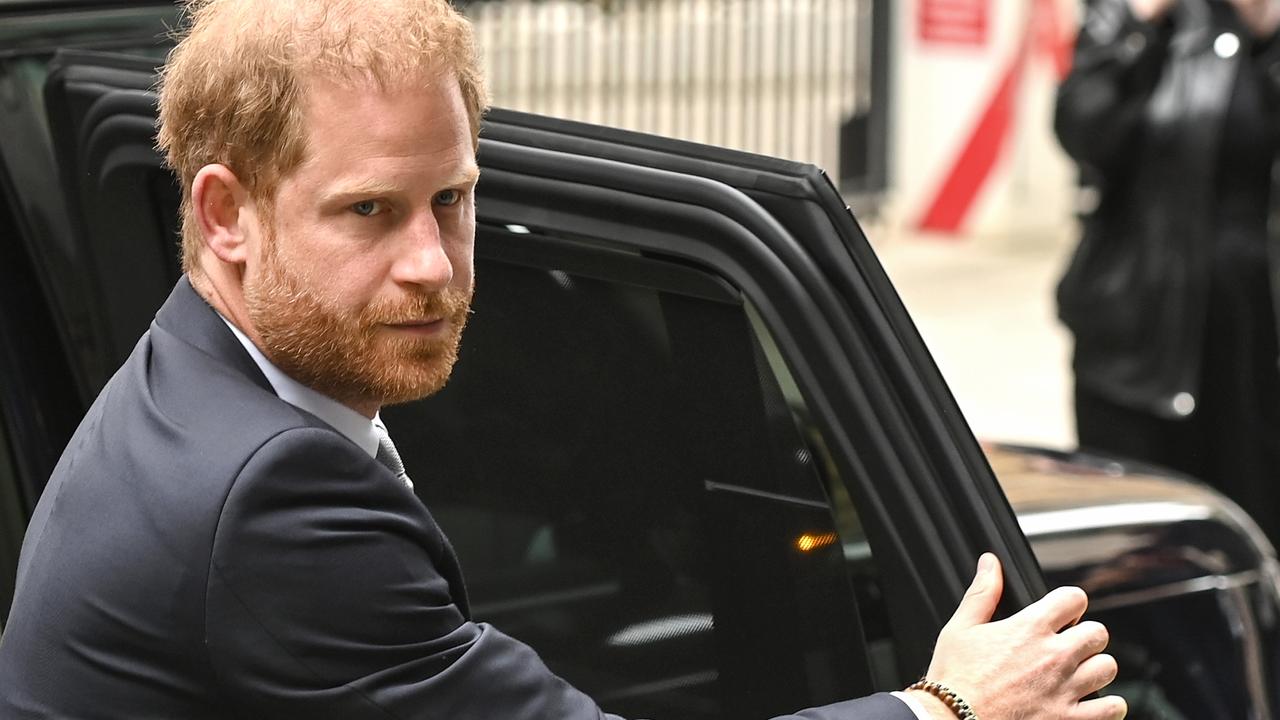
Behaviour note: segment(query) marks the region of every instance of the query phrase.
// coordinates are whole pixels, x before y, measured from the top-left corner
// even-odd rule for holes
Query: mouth
[[[389,323],[383,325],[394,332],[423,337],[428,337],[441,334],[448,328],[448,321],[442,318],[434,319],[418,320]]]

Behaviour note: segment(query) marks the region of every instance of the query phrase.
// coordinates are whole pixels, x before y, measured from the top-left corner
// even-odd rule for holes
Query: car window
[[[596,698],[606,710],[629,716],[716,718],[764,716],[869,691],[869,671],[845,557],[854,546],[862,575],[875,576],[865,542],[841,542],[827,496],[831,475],[808,427],[796,423],[804,408],[783,388],[745,305],[656,288],[639,279],[603,279],[548,263],[514,264],[495,259],[477,259],[477,297],[458,366],[448,387],[434,399],[383,411],[421,495],[451,539],[465,568],[475,616],[531,644],[556,672]]]

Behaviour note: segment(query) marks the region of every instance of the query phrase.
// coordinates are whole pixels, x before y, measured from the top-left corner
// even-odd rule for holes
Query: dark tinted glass
[[[383,411],[424,500],[453,540],[467,575],[476,616],[533,645],[555,671],[596,698],[607,711],[634,717],[731,718],[763,717],[866,692],[869,682],[851,584],[811,442],[801,432],[743,305],[697,298],[617,278],[605,280],[551,267],[530,267],[490,260],[478,262],[475,310],[454,378],[443,393],[422,403]]]

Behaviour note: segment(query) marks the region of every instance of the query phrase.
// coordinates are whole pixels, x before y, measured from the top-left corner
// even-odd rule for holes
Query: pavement
[[[868,236],[976,435],[982,439],[1026,443],[1062,449],[1075,447],[1074,421],[1071,409],[1070,336],[1055,318],[1054,287],[1075,243],[1075,227],[1014,238],[958,238],[896,234],[868,226]]]

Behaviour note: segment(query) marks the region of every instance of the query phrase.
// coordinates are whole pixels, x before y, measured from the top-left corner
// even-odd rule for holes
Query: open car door
[[[960,599],[980,551],[993,550],[1005,561],[1007,612],[1036,599],[1045,589],[1036,561],[986,460],[855,219],[825,174],[812,166],[549,118],[494,110],[482,129],[477,207],[477,296],[455,376],[439,396],[383,411],[423,499],[451,536],[468,575],[475,614],[533,645],[554,669],[613,711],[632,716],[711,718],[759,717],[866,692],[899,688],[925,670],[936,634]],[[51,127],[86,276],[97,289],[103,343],[95,366],[78,368],[98,388],[140,334],[177,276],[176,189],[151,147],[154,60],[70,52],[58,58],[45,90]]]
[[[749,321],[803,435],[828,465],[828,496],[847,491],[877,563],[885,569],[884,591],[894,612],[903,611],[902,630],[914,624],[920,629],[902,650],[923,666],[937,631],[961,597],[979,551],[995,550],[1005,562],[1007,599],[1021,607],[1045,592],[1037,564],[978,445],[854,217],[824,172],[813,166],[617,130],[497,110],[489,115],[481,139],[477,255],[482,259],[550,266],[543,258],[561,253],[581,257],[576,271],[588,275],[616,274],[621,282],[656,285],[658,276],[695,275],[724,289],[715,300],[737,308]],[[480,293],[485,291],[484,275],[478,271]]]

